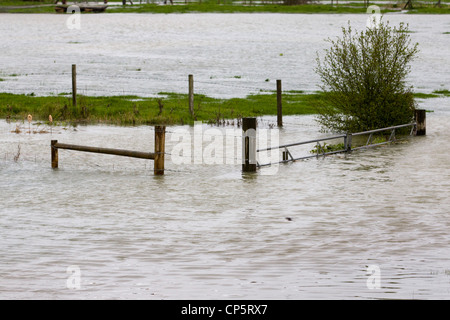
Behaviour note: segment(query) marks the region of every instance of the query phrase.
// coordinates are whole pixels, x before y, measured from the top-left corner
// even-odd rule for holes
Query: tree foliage
[[[325,55],[322,61],[318,54],[316,71],[322,81],[321,88],[324,92],[324,99],[317,107],[319,123],[331,130],[343,132],[352,132],[369,130],[412,122],[415,106],[415,102],[411,87],[407,87],[406,78],[410,71],[410,63],[418,52],[418,44],[411,41],[408,26],[402,23],[397,27],[392,27],[381,21],[376,26],[354,33],[349,23],[347,28],[342,28],[343,33],[342,37],[336,40],[328,39],[331,44],[330,48],[325,50]]]

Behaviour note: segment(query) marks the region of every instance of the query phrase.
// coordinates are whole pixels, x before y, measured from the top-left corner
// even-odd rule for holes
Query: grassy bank
[[[143,98],[135,96],[96,97],[86,96],[78,96],[77,107],[73,107],[71,97],[65,96],[55,96],[39,97],[4,93],[0,93],[0,118],[16,121],[24,121],[29,113],[33,116],[33,120],[47,121],[50,114],[55,122],[88,123],[106,123],[122,125],[157,124],[191,124],[195,121],[202,121],[217,124],[224,124],[246,117],[276,114],[276,93],[251,95],[245,98],[217,99],[201,95],[194,95],[194,116],[190,116],[187,94],[161,93],[159,98]],[[320,93],[303,94],[298,92],[283,93],[283,115],[304,114],[314,114],[314,104],[322,97]]]
[[[268,92],[254,95],[250,95],[245,98],[217,99],[201,95],[194,95],[194,116],[189,115],[188,94],[166,93],[159,93],[160,97],[144,98],[136,96],[118,96],[106,97],[78,96],[77,107],[72,107],[72,98],[68,95],[38,97],[31,95],[0,93],[0,118],[12,121],[25,121],[29,113],[33,116],[33,120],[47,122],[50,114],[55,122],[74,123],[104,123],[121,125],[160,124],[172,125],[185,124],[193,124],[195,120],[219,125],[239,122],[241,118],[268,115],[276,115],[277,98],[275,92]],[[322,93],[304,93],[300,91],[283,92],[282,98],[283,104],[283,115],[293,115],[312,114],[316,113],[315,107],[322,97]],[[450,97],[450,90],[440,90],[428,94],[416,92],[415,97],[419,99],[429,99],[445,96]]]
[[[110,5],[105,13],[157,13],[161,14],[176,13],[277,13],[309,14],[320,13],[324,14],[331,13],[343,14],[356,13],[367,13],[363,1],[356,0],[353,2],[342,4],[323,3],[323,4],[312,3],[301,5],[286,5],[279,3],[267,3],[263,4],[248,1],[247,3],[229,1],[219,4],[215,1],[204,0],[201,2],[191,2],[187,4],[183,2],[179,2],[174,5],[162,5],[162,1],[156,4],[139,3],[138,1],[134,1],[134,5],[130,5],[128,1],[126,6],[120,5]],[[19,13],[55,13],[53,2],[48,0],[38,1],[0,0],[0,12]],[[441,1],[441,7],[435,7],[433,3],[415,1],[413,9],[407,11],[409,13],[422,14],[446,14],[450,13],[449,1]],[[381,13],[393,11],[400,11],[405,4],[396,2],[388,3],[372,1],[369,3],[377,5],[381,8]],[[103,4],[103,1],[98,1],[98,4]]]
[[[361,6],[354,7],[350,6],[332,6],[328,4],[313,4],[290,6],[280,4],[250,5],[224,4],[204,3],[191,3],[193,4],[181,5],[169,5],[163,6],[159,5],[149,4],[138,6],[125,6],[118,8],[111,9],[110,12],[121,12],[125,13],[129,12],[138,13],[205,13],[209,12],[214,13],[291,13],[295,14],[330,13],[364,13],[366,9]]]
[[[357,1],[348,3],[335,5],[328,3],[321,4],[313,3],[301,5],[266,4],[260,5],[224,4],[208,3],[192,3],[185,5],[167,5],[145,4],[137,6],[120,6],[116,8],[110,8],[108,12],[139,13],[200,13],[205,12],[228,13],[281,13],[304,14],[355,14],[353,13],[363,14],[367,14],[367,9],[362,1]],[[436,7],[431,3],[428,2],[424,3],[416,3],[413,8],[406,11],[407,13],[416,14],[450,14],[450,5],[446,2],[442,2],[441,7]],[[377,5],[381,8],[381,13],[394,12],[400,12],[405,4],[399,3],[387,3],[382,2],[377,4],[376,0],[369,3]]]

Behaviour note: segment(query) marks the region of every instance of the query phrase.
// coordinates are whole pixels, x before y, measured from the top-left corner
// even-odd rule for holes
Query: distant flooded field
[[[192,136],[195,128],[186,126],[168,126],[166,140],[166,174],[161,177],[153,176],[153,161],[59,150],[59,169],[53,171],[50,164],[50,141],[152,152],[154,129],[149,126],[123,127],[102,125],[49,127],[45,124],[0,121],[0,298],[9,299],[448,299],[450,292],[450,217],[448,213],[450,184],[450,157],[446,146],[450,140],[450,98],[419,99],[419,107],[432,111],[427,113],[427,136],[411,137],[401,143],[261,169],[255,175],[241,174],[239,147],[220,164],[174,162],[175,148],[180,140],[174,134],[183,130]],[[197,90],[213,96],[244,96],[254,90],[273,89],[275,79],[282,78],[285,90],[316,90],[317,81],[313,71],[315,51],[325,47],[322,38],[337,35],[350,18],[354,26],[365,26],[366,15],[223,15],[202,14],[194,15],[82,15],[82,29],[77,33],[64,29],[64,15],[0,15],[0,35],[2,39],[0,90],[40,94],[70,92],[70,64],[77,63],[80,87],[88,94],[118,94],[134,92],[151,95],[163,91],[187,91],[187,74],[193,73],[199,81]],[[388,15],[392,22],[409,21],[413,39],[420,42],[422,51],[414,66],[410,81],[422,92],[449,88],[448,43],[450,23],[443,17]],[[312,115],[284,117],[284,127],[279,132],[279,143],[291,143],[324,136]],[[203,145],[205,149],[228,128],[203,126]],[[277,121],[272,117],[257,118],[260,128],[269,128]]]
[[[368,15],[315,14],[311,15],[283,14],[117,14],[81,15],[79,22],[80,29],[69,30],[66,25],[69,15],[41,14],[36,15],[2,14],[0,21],[1,60],[0,69],[0,92],[6,92],[45,95],[71,92],[71,64],[77,64],[79,93],[87,95],[115,95],[132,94],[142,96],[150,96],[162,92],[175,92],[186,93],[188,74],[193,74],[195,78],[195,92],[217,97],[240,97],[263,90],[275,90],[275,79],[283,79],[283,90],[318,91],[318,78],[314,72],[316,53],[329,46],[325,38],[338,36],[349,21],[355,29],[360,30],[366,26]],[[420,53],[412,68],[411,82],[419,92],[429,92],[446,86],[450,81],[450,66],[448,62],[448,49],[450,45],[450,24],[446,15],[420,15],[388,14],[383,17],[395,25],[402,21],[409,23],[412,40],[420,43]]]

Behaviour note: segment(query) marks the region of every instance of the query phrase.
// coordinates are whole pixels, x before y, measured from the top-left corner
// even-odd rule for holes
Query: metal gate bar
[[[282,159],[281,161],[264,164],[257,163],[257,167],[269,166],[273,164],[291,162],[308,159],[316,157],[348,152],[355,150],[387,144],[396,141],[395,130],[412,126],[410,134],[411,136],[416,129],[417,124],[414,122],[412,123],[406,124],[361,132],[344,134],[323,138],[316,139],[294,143],[286,144],[274,147],[270,147],[256,150],[258,152],[260,152],[278,149],[284,149]],[[314,143],[317,143],[317,154],[294,158],[288,148],[291,147]],[[320,143],[321,142],[331,140],[341,139],[342,137],[344,140],[344,149],[341,150],[325,152],[325,150]],[[373,134],[378,132],[389,131],[390,129],[391,133],[388,141],[377,143],[371,143]],[[352,136],[368,135],[369,135],[366,145],[352,148]],[[322,149],[322,153],[318,152]]]

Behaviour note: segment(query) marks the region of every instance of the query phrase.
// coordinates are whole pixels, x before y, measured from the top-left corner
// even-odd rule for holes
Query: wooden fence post
[[[155,126],[154,131],[155,129],[155,142],[154,151],[155,155],[154,164],[154,175],[164,175],[164,165],[165,143],[165,126]]]
[[[191,73],[188,77],[189,81],[189,111],[192,117],[194,116],[194,83],[193,76]]]
[[[76,98],[77,92],[76,75],[76,65],[74,64],[72,64],[72,96],[73,106],[76,107],[77,105],[77,96]]]
[[[351,152],[352,150],[352,134],[347,132],[345,137],[344,138],[344,150],[347,152]]]
[[[426,110],[422,109],[417,109],[415,110],[415,114],[416,126],[415,135],[418,136],[426,135]]]
[[[242,172],[256,172],[256,164],[257,166],[256,157],[256,118],[243,118],[243,124],[242,128],[243,130],[242,139],[243,137],[242,144]]]
[[[282,123],[282,87],[281,80],[277,80],[277,124],[280,128],[283,124]]]
[[[54,146],[57,144],[57,140],[51,140],[51,165],[53,169],[58,168],[58,149]]]

